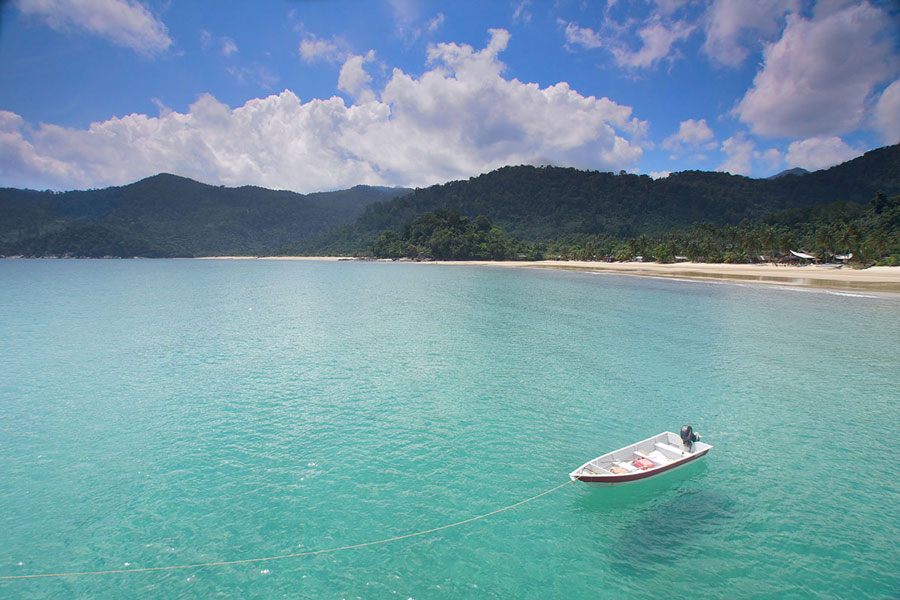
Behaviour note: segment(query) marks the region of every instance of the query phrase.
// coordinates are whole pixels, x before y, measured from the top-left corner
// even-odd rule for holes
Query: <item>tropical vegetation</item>
[[[853,261],[895,263],[900,255],[900,144],[875,150],[843,164],[810,174],[796,169],[772,179],[754,179],[722,173],[687,171],[663,178],[552,167],[510,166],[469,179],[413,190],[366,187],[304,195],[249,186],[234,188],[207,185],[164,173],[126,186],[60,193],[0,188],[0,255],[49,256],[133,256],[262,255],[266,254],[366,256],[439,260],[573,258],[593,260],[699,260],[713,262],[743,262],[767,260],[802,249],[827,261],[853,253]]]

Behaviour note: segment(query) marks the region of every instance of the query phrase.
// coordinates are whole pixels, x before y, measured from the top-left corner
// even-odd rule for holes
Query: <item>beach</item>
[[[795,266],[767,264],[720,264],[684,262],[667,264],[648,262],[611,262],[546,260],[542,261],[423,261],[418,264],[441,266],[486,266],[506,268],[544,268],[692,280],[709,280],[855,291],[885,292],[900,293],[900,267],[874,267],[859,269],[846,266]],[[341,260],[367,260],[336,257],[230,257],[204,257],[208,259],[306,260],[336,261]],[[385,262],[392,262],[386,259],[380,259]]]
[[[726,281],[788,286],[861,291],[900,292],[900,267],[872,267],[865,269],[856,269],[849,267],[821,266],[777,266],[771,263],[763,264],[720,264],[687,262],[666,264],[658,263],[620,262],[566,261],[551,260],[535,262],[520,261],[510,262],[442,262],[433,264],[478,264],[510,267],[547,268],[680,279]]]

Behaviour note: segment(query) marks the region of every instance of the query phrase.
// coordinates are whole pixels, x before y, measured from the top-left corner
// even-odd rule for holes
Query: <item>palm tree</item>
[[[884,256],[884,249],[890,243],[886,232],[881,229],[877,229],[869,236],[868,243],[875,251],[878,261],[882,260]]]
[[[827,225],[821,225],[816,228],[815,237],[816,244],[823,249],[823,259],[827,262],[829,252],[833,255],[833,251],[837,235],[834,227]]]

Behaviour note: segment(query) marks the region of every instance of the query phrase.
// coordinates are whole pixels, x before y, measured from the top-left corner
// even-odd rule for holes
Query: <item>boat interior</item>
[[[679,436],[671,433],[667,432],[634,445],[602,456],[582,466],[576,473],[597,475],[622,474],[662,467],[700,450],[698,446],[699,442],[695,443],[691,451],[685,448]]]

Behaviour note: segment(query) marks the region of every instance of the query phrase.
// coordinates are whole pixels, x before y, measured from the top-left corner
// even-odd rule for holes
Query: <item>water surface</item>
[[[900,463],[892,446],[900,419],[900,301],[895,297],[563,272],[406,264],[263,261],[112,261],[0,260],[0,576],[163,566],[246,559],[343,546],[432,528],[504,507],[563,483],[571,469],[604,452],[689,422],[715,447],[705,460],[658,481],[608,490],[571,485],[523,506],[464,526],[393,543],[304,558],[187,570],[0,582],[2,597],[330,598],[762,597],[899,597]]]

